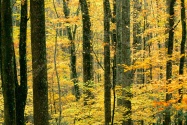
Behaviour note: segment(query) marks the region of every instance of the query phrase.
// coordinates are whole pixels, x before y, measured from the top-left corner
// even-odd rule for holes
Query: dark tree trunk
[[[182,57],[180,59],[179,74],[179,75],[183,75],[184,74],[184,70],[185,54],[185,50],[186,34],[186,22],[185,7],[184,0],[181,0],[181,14],[182,30],[182,37],[180,49],[180,53]],[[182,88],[180,88],[179,91],[180,98],[179,98],[178,102],[181,103],[183,94],[182,92]],[[182,120],[179,118],[178,124],[181,125],[182,125]],[[182,84],[183,82],[183,80],[181,79],[179,79],[179,84]],[[180,118],[180,114],[183,112],[181,111],[179,111],[179,116]]]
[[[171,58],[173,53],[174,37],[174,5],[176,0],[171,0],[167,3],[169,4],[167,5],[169,9],[168,8],[169,14],[169,18],[168,16],[169,20],[168,18],[169,22],[169,37],[167,42],[168,46],[168,50],[167,55],[169,59],[166,64],[166,75],[167,83],[168,87],[170,83],[171,83],[172,73],[172,62]],[[165,118],[164,125],[170,125],[171,123],[170,113],[170,109],[166,109]],[[172,94],[170,93],[166,93],[166,102],[170,100],[172,98]],[[167,89],[166,92],[168,91]]]
[[[1,74],[2,68],[2,53],[1,48],[2,44],[1,46],[2,42],[1,43],[2,39],[2,34],[1,36],[2,32],[1,31],[2,31],[2,27],[1,23],[2,25],[1,21],[2,23],[1,16],[2,8],[1,10],[2,6],[2,2],[1,1],[3,0],[0,0],[0,74]]]
[[[93,96],[90,90],[89,91],[89,87],[93,86],[91,84],[93,79],[92,66],[92,58],[91,54],[92,50],[91,39],[91,25],[89,13],[87,2],[86,0],[79,0],[81,7],[82,15],[83,31],[83,79],[84,85],[86,88],[84,91],[85,97],[84,101],[85,99],[84,105],[87,105],[87,101],[91,98],[93,98]]]
[[[16,125],[16,109],[15,90],[15,77],[16,77],[14,73],[14,50],[12,34],[13,34],[12,25],[12,14],[11,1],[9,0],[2,0],[1,13],[1,19],[2,27],[1,31],[2,37],[1,42],[2,64],[2,74],[1,72],[2,79],[2,83],[4,102],[4,124],[7,125]]]
[[[33,85],[33,95],[34,115],[34,124],[37,125],[47,125],[49,124],[48,119],[48,93],[47,74],[47,69],[46,50],[46,46],[45,27],[45,15],[44,4],[44,0],[32,0],[30,1],[31,15],[31,37],[32,57],[32,65]]]
[[[125,0],[123,1],[122,2],[122,55],[121,60],[122,58],[122,63],[128,66],[131,66],[131,53],[130,36],[130,0]],[[132,97],[130,88],[133,82],[133,76],[132,71],[126,71],[126,73],[123,69],[123,79],[124,79],[122,83],[122,88],[124,88],[122,94],[123,98],[122,103],[123,105],[128,111],[124,113],[124,116],[125,118],[128,117],[127,119],[123,120],[123,125],[130,125],[132,124],[131,113],[131,97]]]
[[[133,14],[133,46],[134,50],[133,53],[135,53],[135,54],[141,50],[142,49],[143,41],[141,38],[142,37],[138,34],[141,34],[141,21],[138,21],[138,17],[140,16],[140,12],[142,8],[142,4],[138,1],[140,0],[133,0],[134,5],[132,6],[134,7]],[[140,67],[142,68],[136,70],[135,75],[136,73],[135,83],[140,84],[144,84],[144,78],[143,67]],[[134,59],[134,62],[138,61],[142,61],[141,57],[136,57],[138,58]]]
[[[80,94],[78,82],[76,67],[76,55],[75,46],[75,42],[74,44],[75,37],[74,37],[76,32],[77,26],[76,24],[75,26],[75,30],[74,28],[73,34],[70,27],[68,26],[67,25],[68,39],[69,39],[71,43],[70,44],[70,50],[71,58],[70,56],[71,71],[71,79],[73,80],[75,93],[76,100],[79,100],[80,98]],[[69,18],[70,14],[68,6],[65,0],[63,0],[63,7],[65,18]],[[78,14],[78,13],[77,11],[77,16]],[[78,11],[80,10],[76,10]]]
[[[104,100],[105,116],[105,125],[109,125],[109,124],[111,121],[111,81],[110,76],[111,78],[110,73],[110,15],[111,17],[110,9],[110,5],[109,0],[105,0],[103,1],[104,13]]]
[[[121,46],[122,38],[122,16],[121,12],[122,8],[122,0],[116,0],[116,67],[117,65],[116,70],[116,83],[117,85],[121,85],[122,81],[123,83],[122,78],[122,76],[123,70],[121,66],[122,62],[121,55],[122,52],[121,51],[122,44]],[[121,105],[119,104],[121,103],[120,99],[118,99],[117,104]]]
[[[17,125],[24,125],[24,112],[26,103],[27,93],[27,64],[26,59],[27,61],[26,54],[26,43],[27,25],[27,0],[26,0],[21,3],[21,14],[20,31],[20,39],[19,48],[19,52],[20,60],[19,58],[20,68],[20,85],[16,84],[16,117],[16,121]],[[15,72],[16,72],[16,68],[15,68]],[[17,81],[17,77],[15,80]],[[14,66],[16,67],[16,65]],[[18,73],[14,73],[16,74]]]
[[[116,102],[116,91],[115,93],[116,89],[115,91],[116,81],[116,29],[113,29],[112,32],[111,36],[112,46],[114,52],[113,59],[112,76],[113,76],[112,79],[112,83],[113,87],[112,85],[113,95],[113,101],[114,99],[112,107],[113,108],[112,111],[111,125],[115,124],[114,123],[115,112]],[[116,25],[116,0],[113,0],[113,9],[111,22]]]

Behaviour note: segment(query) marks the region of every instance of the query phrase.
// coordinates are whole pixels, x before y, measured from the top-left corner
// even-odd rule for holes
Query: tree
[[[179,71],[179,75],[183,75],[184,74],[184,70],[185,54],[185,49],[186,33],[186,22],[185,7],[184,0],[181,0],[181,14],[182,30],[182,38],[180,48],[181,46],[180,51],[181,56],[180,60]],[[180,98],[179,98],[178,102],[181,103],[183,94],[182,93],[182,88],[180,88],[179,91]],[[180,111],[179,114],[179,125],[182,125],[182,120],[180,118],[182,111]],[[181,79],[179,79],[179,84],[182,84],[183,82],[183,80]]]
[[[133,76],[131,71],[124,71],[124,67],[123,65],[127,66],[127,67],[131,65],[131,56],[130,37],[130,0],[120,1],[117,0],[116,3],[116,20],[117,30],[116,28],[117,34],[117,48],[116,62],[118,66],[117,69],[117,83],[121,85],[122,85],[123,91],[122,89],[122,94],[123,98],[118,100],[119,105],[121,105],[125,107],[128,111],[123,114],[125,119],[123,121],[123,125],[128,124],[128,125],[132,124],[131,115],[131,102],[130,100],[132,95],[131,94],[130,90]]]
[[[112,116],[110,117],[112,117],[111,121],[111,125],[115,124],[114,123],[115,108],[116,106],[116,89],[115,91],[116,83],[116,29],[115,27],[112,31],[111,37],[112,45],[113,54],[113,58],[112,65],[113,63],[112,70],[112,82],[113,98],[114,101],[113,102]],[[113,11],[111,15],[112,15],[111,21],[115,26],[116,28],[116,0],[113,0]]]
[[[13,35],[12,24],[12,15],[11,0],[2,0],[1,9],[1,42],[2,64],[1,66],[2,70],[1,74],[2,82],[3,93],[4,101],[4,124],[7,125],[16,125],[16,108],[15,89],[15,78],[16,76],[14,72],[14,51],[13,40],[12,33]]]
[[[46,50],[46,46],[45,27],[45,15],[44,4],[44,0],[32,0],[30,1],[31,15],[31,38],[32,58],[32,65],[33,85],[33,95],[34,115],[34,124],[39,125],[48,125],[48,93],[47,74],[47,69]]]
[[[80,98],[80,94],[78,82],[76,67],[76,60],[77,60],[75,48],[75,42],[74,44],[75,37],[77,26],[76,24],[74,29],[72,33],[72,31],[70,26],[68,26],[66,27],[68,34],[68,38],[70,41],[70,50],[71,58],[70,56],[71,72],[71,79],[73,80],[75,93],[76,100],[79,100]],[[70,11],[68,7],[67,2],[64,0],[63,1],[63,7],[65,18],[68,19],[70,15]],[[78,15],[79,9],[79,7],[76,14]]]
[[[134,2],[133,7],[133,44],[134,52],[132,53],[136,53],[138,52],[143,48],[141,47],[142,43],[141,36],[139,35],[141,32],[141,23],[142,22],[138,21],[138,17],[140,16],[140,12],[142,8],[140,7],[142,7],[141,3],[137,0],[133,0],[133,4]],[[143,66],[142,69],[137,69],[136,72],[137,75],[136,76],[135,82],[138,84],[140,84],[144,83],[144,78],[143,73],[144,75],[143,70]],[[133,60],[136,61],[138,60]]]
[[[27,93],[27,64],[26,49],[27,25],[27,0],[23,0],[21,4],[21,14],[20,31],[20,39],[19,48],[19,52],[20,60],[19,58],[20,68],[20,84],[18,84],[17,77],[17,75],[16,76],[16,80],[15,78],[16,83],[15,88],[16,86],[16,121],[17,125],[24,125],[25,120],[24,119],[24,112],[26,103]],[[15,60],[14,62],[15,74],[17,74],[16,72],[17,72]]]
[[[84,94],[85,92],[85,97],[84,101],[85,100],[84,104],[87,105],[87,101],[91,98],[93,97],[93,96],[90,90],[89,89],[90,85],[91,87],[91,80],[93,79],[92,72],[92,58],[91,51],[92,53],[91,36],[91,25],[89,13],[87,2],[86,0],[79,0],[81,8],[82,16],[83,32],[83,81],[85,85],[84,85],[86,90],[85,90]]]
[[[110,19],[111,15],[110,8],[110,4],[109,0],[105,0],[103,1],[104,13],[104,99],[105,115],[105,125],[109,125],[109,124],[111,121],[111,84],[110,67]]]
[[[170,83],[171,83],[172,75],[172,60],[173,48],[174,42],[173,44],[174,38],[174,5],[176,1],[177,0],[168,0],[167,3],[169,16],[168,18],[169,24],[168,29],[169,27],[168,31],[169,29],[169,38],[167,40],[167,47],[168,51],[167,52],[168,59],[166,65],[166,77],[168,87]],[[165,118],[164,124],[167,125],[171,124],[170,111],[170,109],[166,109]],[[170,93],[166,93],[166,102],[170,100],[172,98],[172,94]],[[166,92],[168,91],[167,89]]]
[[[131,53],[130,36],[130,0],[124,0],[126,1],[122,1],[122,34],[122,63],[123,63],[127,66],[131,66]],[[123,122],[123,125],[130,125],[132,124],[131,115],[131,100],[130,100],[132,96],[131,95],[131,90],[130,90],[133,80],[133,76],[132,71],[125,71],[123,74],[123,78],[124,80],[122,84],[122,88],[124,88],[123,93],[122,91],[122,96],[124,96],[123,105],[129,110],[123,115],[126,117],[128,117],[126,121],[125,119]]]
[[[121,52],[122,54],[121,49],[122,33],[122,29],[121,25],[122,23],[121,19],[122,21],[121,17],[122,19],[121,15],[122,17],[121,13],[122,1],[120,0],[116,0],[116,67],[117,65],[116,70],[116,84],[118,84],[118,85],[122,83],[122,76],[123,70],[121,66],[122,63],[124,63],[120,60],[122,60],[121,57]],[[117,103],[121,103],[119,101],[119,98]]]

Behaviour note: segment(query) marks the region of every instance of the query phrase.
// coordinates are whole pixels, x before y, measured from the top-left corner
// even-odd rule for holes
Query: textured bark
[[[118,101],[118,105],[121,105],[125,107],[128,111],[123,114],[124,116],[123,125],[130,125],[132,124],[131,115],[131,102],[130,100],[132,95],[131,94],[130,89],[132,82],[133,76],[131,71],[128,71],[124,72],[124,68],[123,66],[124,64],[128,66],[132,65],[131,64],[131,60],[130,37],[130,0],[126,0],[122,1],[120,0],[116,0],[116,33],[117,35],[116,56],[117,69],[116,73],[117,77],[116,79],[117,83],[118,84],[122,85],[123,90],[122,91],[122,98],[119,98]]]
[[[171,58],[173,53],[174,37],[174,5],[176,0],[168,0],[167,3],[169,16],[168,18],[169,24],[168,29],[169,27],[169,38],[167,39],[167,43],[168,47],[167,45],[168,50],[167,55],[169,59],[168,60],[166,64],[166,75],[167,85],[168,87],[171,82],[172,74],[172,60],[169,58]],[[171,123],[170,113],[170,109],[167,109],[165,115],[165,120],[163,124],[166,125],[170,125]],[[170,93],[166,93],[166,102],[170,100],[172,98],[172,94]],[[167,89],[166,92],[168,91]]]
[[[7,125],[16,125],[16,111],[15,92],[15,77],[16,77],[14,73],[14,48],[13,44],[12,19],[12,14],[11,1],[9,0],[2,0],[1,13],[1,21],[2,25],[1,29],[2,37],[1,42],[2,64],[2,70],[1,74],[2,82],[3,93],[4,101],[4,124]]]
[[[74,28],[73,34],[70,27],[69,26],[65,27],[67,28],[68,35],[68,39],[69,39],[71,43],[70,44],[70,50],[71,58],[70,56],[71,71],[71,79],[73,80],[75,93],[76,100],[79,100],[80,98],[80,94],[78,82],[76,67],[76,55],[75,46],[75,42],[74,44],[75,37],[74,37],[76,32],[77,26],[76,24],[75,26],[75,30]],[[63,0],[63,7],[65,18],[69,18],[70,14],[68,6],[65,0]],[[78,11],[77,14],[78,16]]]
[[[33,85],[33,96],[34,116],[34,124],[37,125],[48,125],[48,93],[47,74],[47,69],[46,50],[46,46],[45,27],[45,15],[44,4],[44,0],[32,0],[30,1],[31,15],[31,37],[32,57],[32,65]]]
[[[122,63],[128,66],[131,66],[131,53],[130,36],[130,0],[125,0],[123,1],[122,2],[122,30],[122,55],[124,55],[120,58],[122,58]],[[131,100],[130,100],[132,95],[131,94],[130,88],[132,83],[133,83],[133,77],[132,71],[127,71],[123,73],[123,79],[122,88],[124,88],[122,94],[124,98],[123,97],[122,104],[125,105],[123,106],[129,110],[125,113],[124,112],[124,117],[127,118],[123,121],[123,125],[130,125],[132,124],[131,115]]]
[[[1,18],[1,14],[2,10],[1,11],[2,2],[0,2],[0,73],[1,75],[2,67],[2,53],[1,48],[2,44],[1,46],[2,42],[1,43],[2,38],[2,34],[1,36],[2,33],[1,30],[2,32],[2,27],[1,22],[2,22]],[[3,0],[0,0],[1,1]]]
[[[91,98],[93,98],[93,96],[90,90],[89,91],[89,87],[93,86],[91,84],[91,80],[93,80],[92,61],[93,57],[92,59],[91,52],[92,52],[91,37],[91,25],[89,13],[88,6],[86,0],[79,0],[81,7],[82,15],[83,31],[83,80],[85,88],[84,92],[85,96],[85,97],[84,101],[85,100],[84,104],[87,105],[87,101]]]
[[[111,121],[111,86],[110,69],[110,5],[109,0],[105,0],[103,1],[104,13],[104,100],[105,116],[105,125],[109,125],[109,124]]]
[[[114,123],[115,112],[116,102],[116,91],[115,93],[116,89],[115,91],[116,81],[116,29],[113,29],[112,32],[111,36],[112,46],[114,52],[113,59],[112,74],[113,78],[112,76],[112,83],[113,87],[112,85],[113,95],[113,101],[114,99],[112,107],[113,108],[112,111],[111,125],[115,124]],[[116,25],[116,0],[113,0],[113,9],[111,22]]]
[[[19,58],[20,68],[20,85],[18,85],[18,82],[16,82],[16,121],[17,125],[24,125],[25,120],[24,119],[24,112],[26,103],[27,93],[27,64],[26,59],[27,61],[26,54],[26,43],[27,25],[27,0],[21,2],[24,2],[21,5],[21,14],[20,31],[20,39],[19,48],[19,52],[20,60]],[[16,68],[15,69],[15,74],[17,74],[16,72]],[[16,66],[16,62],[14,66],[17,67]],[[17,81],[17,79],[16,77],[15,81]]]
[[[184,69],[185,55],[185,48],[186,34],[186,22],[185,9],[184,0],[181,0],[181,14],[182,28],[182,37],[181,44],[180,53],[182,57],[180,59],[179,74],[179,75],[183,75],[184,73]],[[180,93],[181,97],[179,100],[179,103],[181,103],[182,97],[181,93],[182,95],[182,90],[179,90],[179,95]]]
[[[120,60],[122,60],[121,58],[121,54],[122,54],[121,50],[122,44],[121,46],[122,38],[122,16],[121,12],[122,8],[122,0],[116,0],[116,67],[117,65],[116,70],[116,84],[118,85],[122,84],[123,80],[122,82],[122,76],[123,70],[121,66],[121,64],[124,63]],[[119,98],[117,103],[121,103],[119,101]]]
[[[133,6],[133,45],[134,51],[133,53],[139,52],[142,48],[141,45],[142,47],[142,42],[143,42],[140,35],[141,33],[141,21],[139,21],[137,20],[140,15],[140,12],[142,8],[142,4],[138,1],[140,0],[133,0],[134,5]],[[137,69],[135,73],[136,74],[135,83],[140,84],[144,84],[144,73],[142,72],[143,70],[143,68],[139,69]],[[136,60],[138,58],[139,58],[138,56],[135,60],[134,58],[134,62],[137,61],[141,61],[140,59]]]
[[[185,54],[185,49],[186,33],[186,22],[185,7],[184,0],[181,0],[181,14],[182,30],[182,37],[180,49],[180,53],[182,57],[180,59],[179,74],[179,75],[183,75],[184,74],[184,70]],[[178,101],[180,104],[181,102],[183,97],[182,88],[182,86],[179,90],[179,93],[180,97]],[[182,120],[179,118],[178,124],[181,125],[182,125]],[[182,84],[183,82],[183,80],[181,79],[179,79],[179,84]],[[182,112],[181,110],[179,113],[179,115],[181,111],[182,114]],[[178,116],[180,117],[180,115]]]

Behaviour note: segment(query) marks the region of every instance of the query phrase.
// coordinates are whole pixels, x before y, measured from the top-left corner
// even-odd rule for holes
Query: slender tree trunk
[[[113,94],[113,104],[112,109],[113,107],[112,112],[111,125],[115,124],[114,123],[115,112],[116,102],[116,91],[115,93],[116,89],[115,91],[116,81],[116,29],[113,29],[112,32],[112,38],[111,36],[112,40],[112,46],[114,53],[113,57],[113,61],[112,64],[113,62],[112,73],[113,77],[112,78],[112,82],[113,88],[112,86]],[[111,20],[113,24],[115,24],[116,27],[116,0],[113,0],[113,9],[112,16],[112,20]]]
[[[46,50],[46,46],[45,27],[45,15],[44,4],[44,0],[32,0],[30,1],[31,15],[31,37],[32,57],[32,65],[33,85],[33,95],[34,115],[34,124],[37,125],[47,125],[49,124],[48,119],[48,93],[47,74],[47,69]]]
[[[179,75],[183,75],[184,74],[184,70],[185,54],[185,50],[186,34],[186,20],[185,9],[185,5],[184,0],[181,0],[181,14],[182,30],[182,37],[180,49],[180,53],[182,57],[180,59],[179,74]],[[179,98],[178,102],[181,103],[183,95],[182,90],[182,86],[179,90],[179,94],[180,98]],[[179,118],[178,123],[180,125],[182,125],[182,121],[180,117],[181,117],[181,115],[182,111],[179,111],[179,115],[178,118],[179,116],[178,120]],[[181,79],[179,79],[179,84],[182,84],[183,82],[183,80]]]
[[[123,62],[121,60],[121,54],[122,54],[121,50],[122,44],[121,46],[122,38],[122,14],[121,15],[122,5],[121,7],[122,3],[122,0],[116,0],[116,67],[117,65],[116,69],[117,67],[116,72],[116,84],[118,84],[118,85],[122,84],[122,73],[124,72],[121,66],[121,65]],[[119,104],[121,103],[120,99],[118,99],[117,104],[121,105]]]
[[[25,120],[24,119],[24,112],[26,103],[27,93],[27,68],[26,47],[26,43],[27,25],[27,0],[23,1],[22,0],[21,7],[21,15],[20,32],[20,36],[19,51],[20,61],[19,59],[20,65],[20,85],[16,84],[16,115],[16,119],[17,125],[24,125]],[[16,72],[17,72],[16,69],[15,67],[15,71]],[[15,80],[17,81],[17,77]],[[16,67],[16,65],[14,66]]]
[[[16,77],[14,73],[14,50],[13,41],[12,18],[12,14],[11,1],[9,0],[2,0],[1,13],[1,24],[2,22],[1,33],[2,37],[1,38],[1,44],[2,62],[2,70],[1,74],[2,78],[2,83],[4,102],[4,124],[7,125],[16,125],[16,109],[15,90],[15,77]]]
[[[71,79],[73,80],[75,93],[76,100],[79,100],[80,98],[80,94],[78,82],[76,67],[76,61],[77,57],[76,59],[75,43],[74,44],[75,37],[77,26],[76,24],[75,26],[75,30],[74,28],[73,34],[70,27],[68,26],[66,27],[68,34],[68,39],[69,39],[71,43],[70,44],[70,50],[71,58],[70,56],[71,72]],[[63,7],[65,18],[67,18],[68,19],[70,15],[69,9],[66,1],[64,0],[63,1]],[[78,7],[77,14],[78,15],[79,8]]]
[[[109,124],[111,121],[111,81],[110,77],[111,79],[110,72],[110,19],[111,15],[110,10],[110,5],[109,0],[105,0],[103,1],[104,13],[104,100],[105,116],[105,125],[109,125]]]
[[[134,49],[133,53],[136,53],[140,51],[141,49],[142,42],[140,34],[141,34],[141,24],[140,20],[138,23],[138,18],[140,14],[142,4],[141,6],[141,4],[138,0],[134,0],[133,3],[134,3],[133,8],[134,6],[133,11],[133,47]],[[136,77],[134,81],[138,84],[143,84],[142,74],[143,75],[141,72],[142,72],[142,69],[137,69],[135,73],[136,73]],[[134,62],[137,61],[142,61],[138,58],[140,57],[135,58],[139,60],[134,60]]]
[[[122,58],[122,63],[128,66],[131,66],[131,53],[130,36],[130,0],[123,0],[122,3],[122,36],[122,55],[121,60]],[[123,120],[123,125],[130,125],[132,124],[131,113],[131,98],[132,96],[131,91],[130,89],[133,82],[133,76],[132,71],[126,71],[123,73],[123,77],[122,88],[124,88],[122,94],[123,98],[124,96],[122,103],[124,106],[128,111],[124,113],[124,118],[126,118],[127,119]]]
[[[2,42],[1,43],[2,40],[2,22],[1,24],[2,20],[1,21],[2,17],[1,19],[2,6],[2,2],[1,1],[3,0],[0,0],[0,73],[1,75],[2,67],[2,52],[1,48],[2,44],[1,46]],[[1,80],[2,80],[2,79],[1,78]]]
[[[90,86],[92,86],[91,83],[92,83],[91,80],[93,80],[92,65],[92,58],[91,54],[92,50],[91,39],[91,25],[89,13],[87,2],[86,0],[79,0],[81,7],[82,15],[83,31],[83,80],[85,88],[84,92],[85,96],[84,101],[85,99],[84,105],[87,105],[87,101],[91,98],[93,98],[93,96],[90,90],[89,89]]]
[[[168,87],[171,82],[172,74],[172,62],[171,58],[173,53],[174,37],[174,5],[176,0],[168,0],[170,1],[166,1],[168,2],[167,5],[169,7],[168,12],[169,10],[169,28],[168,26],[169,30],[169,37],[167,41],[168,46],[168,50],[167,54],[168,58],[166,65],[166,75],[167,85]],[[170,125],[171,123],[170,113],[170,109],[168,109],[170,108],[166,109],[165,116],[165,120],[163,124],[166,125]],[[170,100],[172,98],[172,94],[170,93],[166,93],[166,102]],[[165,91],[168,92],[168,90]]]
[[[142,48],[141,45],[142,47],[142,42],[143,42],[140,35],[141,33],[141,21],[138,21],[139,15],[140,17],[140,12],[142,8],[142,4],[138,1],[140,0],[133,0],[133,4],[134,2],[133,7],[133,47],[134,49],[133,54],[136,54],[138,51],[139,53]],[[143,67],[142,66],[139,70],[138,68],[134,74],[137,75],[134,78],[134,84],[144,84],[144,73],[141,71],[143,71]],[[137,56],[139,57],[135,57],[133,61],[134,61],[133,63],[137,61],[142,61],[141,57]],[[143,125],[143,122],[145,121],[141,120],[139,121],[141,125]]]

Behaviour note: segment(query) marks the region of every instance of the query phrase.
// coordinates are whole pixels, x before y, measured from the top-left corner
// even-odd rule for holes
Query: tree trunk
[[[110,15],[111,17],[110,9],[110,5],[109,0],[105,0],[103,1],[104,13],[104,100],[105,116],[105,125],[109,125],[109,124],[111,121],[111,87],[110,70]]]
[[[122,58],[122,63],[128,66],[131,66],[131,53],[130,36],[130,0],[123,0],[122,3],[122,36],[122,55],[121,60]],[[122,103],[128,111],[125,113],[124,114],[125,120],[123,120],[123,125],[130,125],[132,124],[131,115],[131,97],[132,97],[130,89],[133,82],[133,76],[132,71],[127,71],[123,73],[123,77],[122,88],[124,88],[122,94],[123,98],[124,96]]]
[[[124,69],[123,64],[127,66],[129,66],[131,65],[131,61],[130,34],[130,1],[128,0],[122,1],[120,0],[116,0],[116,31],[117,37],[116,54],[117,72],[116,70],[117,79],[116,77],[117,84],[123,85],[122,86],[123,90],[122,91],[122,98],[119,98],[118,100],[118,104],[124,106],[128,111],[123,114],[124,116],[123,125],[130,125],[132,124],[131,115],[131,102],[130,100],[132,95],[131,94],[130,89],[132,82],[132,72],[130,71],[125,71],[124,73]]]
[[[121,12],[122,6],[121,7],[122,3],[122,0],[116,0],[116,67],[117,65],[116,69],[117,67],[116,72],[116,84],[118,85],[122,84],[122,76],[123,70],[121,66],[122,62],[121,55],[122,54],[121,50],[122,44],[121,46],[122,38],[122,16]],[[118,99],[117,104],[121,105],[120,104],[120,99]]]
[[[170,0],[168,1],[167,2],[169,17],[168,16],[169,20],[168,18],[169,22],[169,38],[167,40],[168,50],[167,54],[168,58],[166,65],[166,75],[167,85],[168,87],[171,82],[172,74],[172,62],[171,58],[173,53],[173,48],[174,42],[173,44],[174,38],[174,5],[176,0]],[[170,109],[166,109],[165,118],[165,120],[163,124],[166,125],[170,125],[171,123],[170,113]],[[170,100],[172,98],[172,94],[170,93],[166,93],[166,102]],[[167,89],[166,92],[168,91]]]
[[[32,57],[32,65],[33,85],[33,95],[34,115],[34,124],[37,125],[48,125],[48,93],[47,74],[47,69],[46,50],[46,46],[45,27],[45,15],[44,4],[44,0],[32,0],[30,1],[31,15],[31,37]]]
[[[140,12],[142,8],[141,8],[142,6],[140,2],[138,1],[140,0],[134,0],[133,3],[134,3],[133,8],[134,6],[133,11],[133,43],[134,53],[136,53],[140,51],[141,49],[142,42],[143,42],[140,35],[141,33],[141,24],[140,20],[138,23],[138,17],[140,16]],[[144,84],[143,82],[145,81],[141,78],[143,78],[143,72],[142,74],[143,68],[142,66],[141,69],[137,69],[135,73],[136,74],[135,83],[140,84]],[[135,60],[134,58],[134,62],[137,61],[141,61],[141,58],[139,57],[135,58],[139,60]]]
[[[181,14],[182,30],[182,37],[180,49],[180,54],[182,57],[180,59],[179,74],[179,75],[183,75],[184,74],[184,70],[185,54],[185,50],[186,34],[186,22],[185,7],[184,0],[181,0]],[[179,98],[178,102],[181,103],[183,95],[182,90],[182,86],[179,90],[179,94],[180,98]],[[180,117],[182,116],[180,115],[182,112],[183,111],[179,111],[178,122],[179,125],[182,125],[182,121]],[[179,84],[182,84],[183,82],[183,80],[181,79],[179,79]]]
[[[113,29],[112,32],[111,37],[112,43],[112,47],[114,52],[112,53],[114,53],[113,58],[113,60],[112,64],[113,62],[112,73],[112,82],[113,98],[113,102],[112,109],[113,107],[112,112],[111,125],[115,124],[114,123],[115,112],[116,102],[116,92],[115,88],[116,84],[116,29]],[[113,0],[113,7],[112,18],[111,22],[116,26],[116,0]]]
[[[70,27],[68,26],[66,27],[68,34],[68,39],[69,39],[71,43],[70,44],[70,50],[71,58],[70,56],[71,71],[71,79],[72,79],[74,84],[74,88],[76,100],[79,100],[80,98],[80,94],[78,82],[76,67],[76,55],[75,46],[75,42],[74,44],[75,37],[74,37],[76,32],[77,26],[76,24],[75,26],[75,30],[74,28],[73,34]],[[69,9],[67,4],[65,0],[63,0],[63,7],[65,18],[67,18],[68,19],[70,15]],[[78,16],[78,11],[80,10],[77,10],[77,14]]]
[[[1,18],[2,20],[1,16],[2,8],[1,10],[2,6],[2,2],[0,2],[0,74],[1,74],[2,68],[2,52],[1,48],[2,44],[1,46],[2,42],[1,43],[2,40],[2,23],[1,22],[2,22]],[[1,1],[3,0],[0,0]]]
[[[4,102],[4,124],[7,125],[16,125],[16,113],[15,86],[15,80],[14,78],[16,77],[14,73],[14,49],[13,42],[12,18],[12,14],[11,1],[9,0],[2,0],[1,13],[1,20],[2,26],[1,33],[2,37],[1,42],[2,64],[2,73],[1,71],[2,83],[3,92]]]
[[[85,96],[84,101],[85,99],[84,105],[87,105],[87,101],[92,98],[93,98],[93,96],[90,90],[89,91],[89,86],[90,88],[92,83],[91,81],[93,80],[92,65],[92,58],[91,51],[92,53],[91,36],[91,25],[89,13],[88,6],[86,0],[79,0],[81,7],[82,15],[83,31],[83,80],[85,88],[84,92]]]
[[[20,85],[16,84],[16,117],[16,121],[17,125],[24,125],[25,120],[24,119],[24,112],[26,103],[27,93],[27,68],[26,47],[26,43],[27,25],[27,0],[23,1],[22,0],[21,7],[21,15],[20,32],[20,39],[19,48],[19,52],[20,60],[19,58],[20,66]],[[17,74],[16,71],[16,67],[15,70],[15,74]],[[17,78],[14,80],[17,81]],[[14,65],[15,67],[17,66],[15,65]]]

